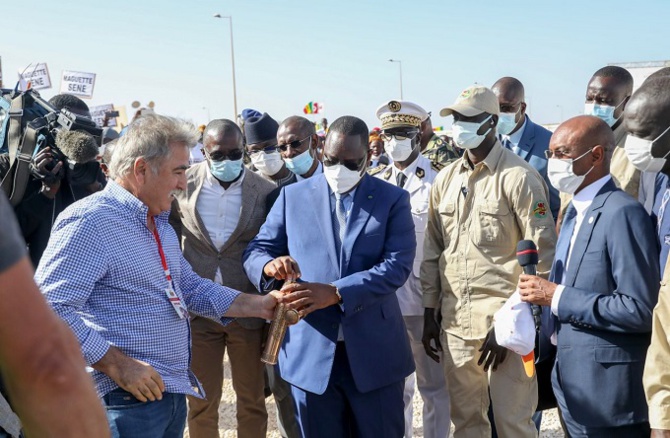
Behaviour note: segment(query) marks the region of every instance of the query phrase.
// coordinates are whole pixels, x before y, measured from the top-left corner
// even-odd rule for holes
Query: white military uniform
[[[428,215],[429,199],[432,183],[438,173],[429,159],[420,154],[413,162],[402,171],[393,164],[374,169],[371,174],[392,184],[398,186],[398,174],[403,173],[406,178],[403,187],[410,195],[411,210],[415,226],[417,246],[413,269],[406,283],[396,291],[416,364],[416,372],[406,379],[404,395],[405,413],[405,438],[413,436],[413,401],[415,383],[424,402],[423,413],[423,430],[425,438],[448,438],[450,431],[450,399],[442,366],[428,357],[422,343],[424,309],[422,302],[422,291],[419,277],[421,264],[423,257],[423,245]],[[382,130],[392,127],[417,127],[410,123],[415,115],[418,121],[424,121],[428,116],[427,112],[419,106],[410,102],[400,101],[392,101],[378,108],[377,115],[382,122]]]

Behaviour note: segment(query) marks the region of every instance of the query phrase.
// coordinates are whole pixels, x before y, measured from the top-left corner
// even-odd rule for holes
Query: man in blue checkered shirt
[[[105,408],[114,437],[179,437],[183,435],[186,413],[185,394],[205,397],[196,377],[189,371],[191,354],[189,312],[226,324],[234,317],[252,316],[271,319],[279,294],[274,292],[266,296],[243,294],[197,276],[182,255],[175,232],[167,222],[174,192],[185,189],[190,147],[196,144],[198,133],[192,125],[176,119],[155,115],[147,115],[135,121],[117,144],[110,167],[112,178],[105,190],[72,205],[58,217],[47,248],[36,273],[36,280],[54,310],[75,332]]]

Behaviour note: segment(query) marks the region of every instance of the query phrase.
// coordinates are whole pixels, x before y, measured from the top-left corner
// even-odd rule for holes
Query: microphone
[[[523,268],[524,274],[531,275],[536,275],[536,266],[538,262],[538,253],[537,248],[534,242],[530,240],[523,240],[518,243],[516,252],[518,263]],[[539,305],[531,304],[531,309],[535,322],[536,331],[540,331],[541,319],[541,308]]]
[[[77,130],[71,131],[60,130],[56,136],[55,145],[67,158],[70,163],[82,164],[94,160],[98,156],[99,152],[98,144],[93,136],[86,132]]]

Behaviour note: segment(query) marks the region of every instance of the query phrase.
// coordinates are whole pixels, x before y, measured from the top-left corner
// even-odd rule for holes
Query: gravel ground
[[[236,428],[236,421],[235,417],[236,409],[235,405],[236,401],[230,378],[230,370],[226,355],[225,364],[225,378],[223,388],[223,394],[219,411],[220,416],[219,425],[220,437],[233,438],[237,437]],[[545,411],[542,422],[540,438],[561,438],[564,436],[560,425],[556,409]],[[274,438],[282,438],[277,429],[275,404],[273,397],[266,398],[266,406],[268,413],[268,432],[267,437]],[[413,420],[414,434],[414,438],[419,438],[423,437],[423,431],[421,415],[423,403],[418,392],[417,390],[413,401],[414,407],[414,416]],[[190,436],[187,429],[183,437],[187,438]]]

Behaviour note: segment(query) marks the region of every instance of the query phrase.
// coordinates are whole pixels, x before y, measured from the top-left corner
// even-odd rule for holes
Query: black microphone
[[[536,266],[538,262],[538,253],[537,248],[534,242],[530,240],[521,240],[517,246],[517,259],[525,274],[530,275],[536,275]],[[541,308],[539,305],[531,304],[531,309],[535,322],[536,331],[539,331],[541,323]]]

